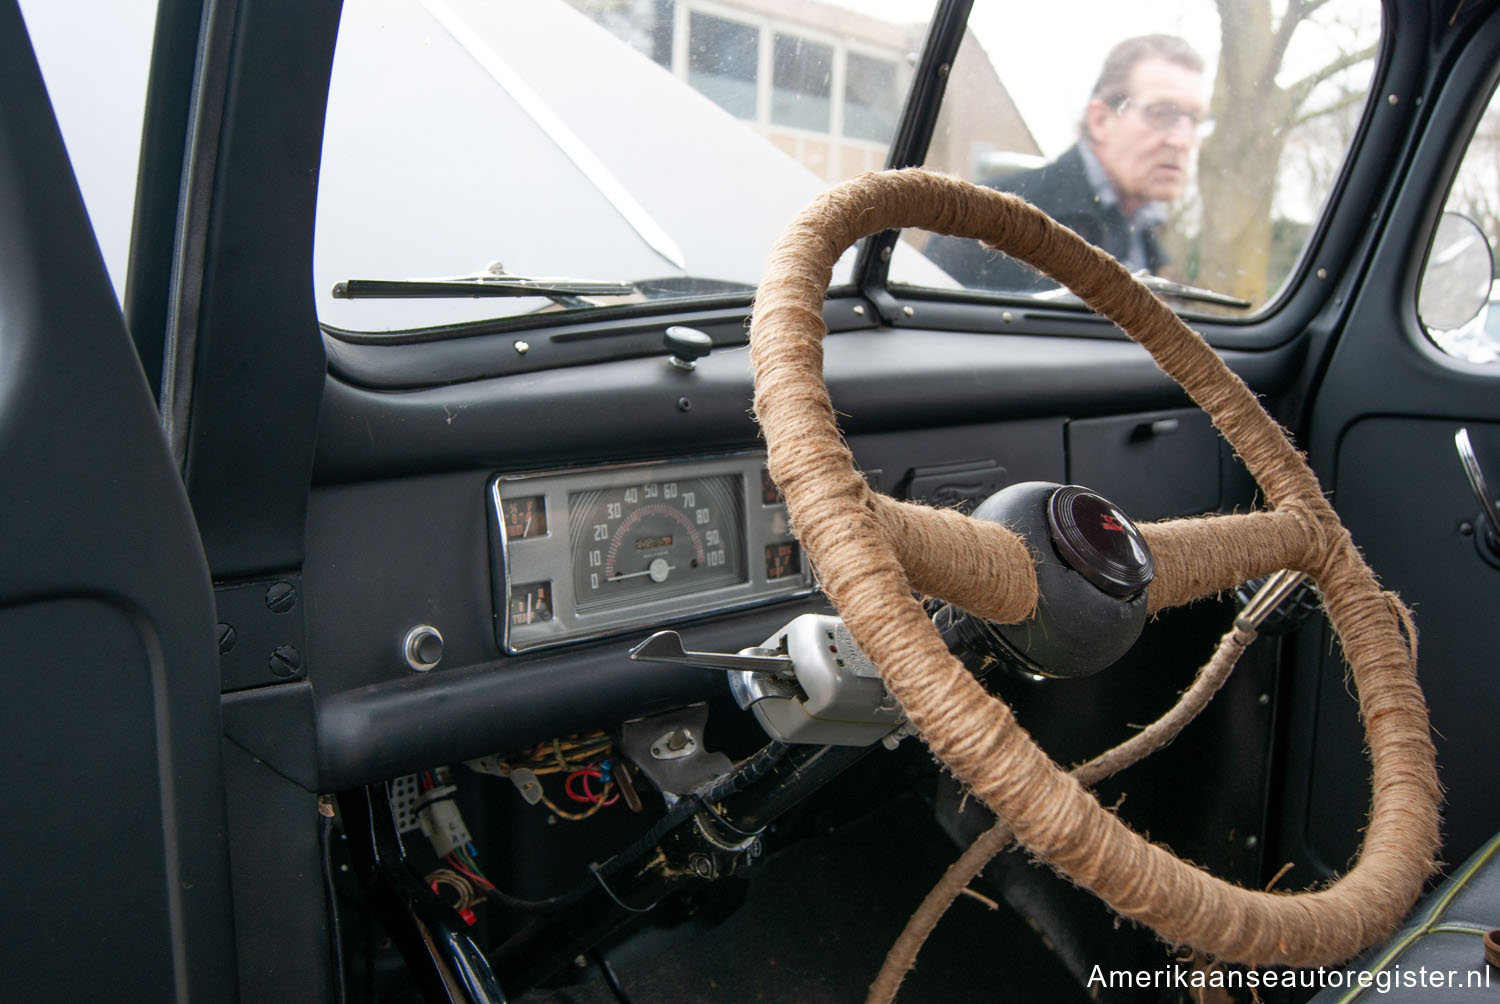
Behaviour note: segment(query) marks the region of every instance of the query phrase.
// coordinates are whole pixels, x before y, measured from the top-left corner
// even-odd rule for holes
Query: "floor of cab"
[[[590,965],[578,983],[564,987],[533,990],[515,1004],[760,1004],[847,1004],[862,1001],[886,954],[912,911],[958,853],[934,821],[929,804],[913,795],[902,795],[848,823],[797,842],[757,864],[743,905],[718,927],[687,935],[662,954],[636,962],[619,956],[612,962],[623,996],[611,991],[597,965]],[[899,1002],[1041,1002],[1065,1004],[1089,999],[1026,923],[1004,905],[993,911],[976,899],[961,895],[935,931],[903,985]]]

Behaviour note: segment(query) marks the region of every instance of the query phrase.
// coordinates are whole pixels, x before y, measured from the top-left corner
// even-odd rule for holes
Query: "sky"
[[[20,6],[78,177],[118,297],[123,298],[126,255],[134,196],[136,162],[156,4],[154,0],[21,0]],[[86,65],[88,73],[69,72]]]

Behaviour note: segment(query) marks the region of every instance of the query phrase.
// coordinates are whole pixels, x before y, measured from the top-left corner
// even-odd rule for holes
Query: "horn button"
[[[966,663],[976,668],[997,662],[1028,676],[1077,677],[1092,675],[1120,659],[1140,635],[1147,615],[1147,592],[1155,570],[1150,550],[1138,528],[1118,506],[1084,487],[1043,482],[1026,482],[1012,485],[989,497],[974,511],[974,517],[1002,524],[1026,540],[1035,560],[1039,594],[1037,609],[1027,620],[1014,624],[997,624],[966,614],[953,618],[944,632]]]

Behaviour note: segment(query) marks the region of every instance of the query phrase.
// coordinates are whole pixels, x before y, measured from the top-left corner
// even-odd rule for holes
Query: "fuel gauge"
[[[502,507],[507,541],[515,541],[544,536],[548,533],[547,513],[544,496],[530,496],[503,500]]]
[[[540,622],[550,621],[553,617],[552,590],[551,581],[514,585],[512,589],[509,607],[510,624],[512,628],[522,627]]]

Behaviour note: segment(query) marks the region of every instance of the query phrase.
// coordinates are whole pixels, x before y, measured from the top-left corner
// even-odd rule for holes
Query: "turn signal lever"
[[[760,646],[745,649],[737,654],[686,651],[677,631],[656,632],[629,652],[633,660],[677,663],[727,671],[732,695],[741,708],[752,711],[769,736],[786,743],[863,746],[888,738],[893,744],[904,719],[898,703],[889,695],[876,669],[838,617],[806,613],[792,620]]]

